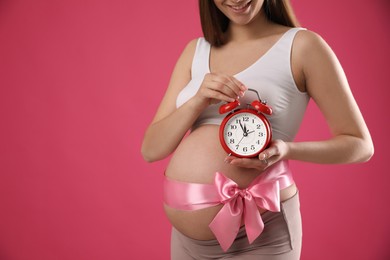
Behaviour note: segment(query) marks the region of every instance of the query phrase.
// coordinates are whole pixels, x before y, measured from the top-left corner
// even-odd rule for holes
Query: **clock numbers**
[[[225,143],[230,150],[235,151],[236,154],[245,156],[249,156],[257,154],[261,149],[263,149],[268,137],[267,127],[261,118],[257,114],[245,112],[243,113],[238,113],[230,118],[226,123],[224,130],[224,135]]]

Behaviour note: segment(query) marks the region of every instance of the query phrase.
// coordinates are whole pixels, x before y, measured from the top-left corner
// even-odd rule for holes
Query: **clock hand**
[[[244,124],[244,136],[246,137],[248,134],[249,129],[246,129],[246,124]]]
[[[239,122],[240,126],[244,133],[245,133],[244,127],[243,126],[241,122],[241,120],[239,120]]]
[[[248,135],[256,131],[253,131],[255,130],[251,131],[247,133]],[[249,131],[249,130],[248,129],[248,131]]]
[[[237,146],[239,146],[239,145],[245,136],[244,135],[238,143]]]

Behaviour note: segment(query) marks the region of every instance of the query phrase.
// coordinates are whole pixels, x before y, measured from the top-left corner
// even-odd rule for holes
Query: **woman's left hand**
[[[255,158],[238,158],[233,156],[229,156],[225,158],[225,162],[238,167],[249,168],[256,169],[262,171],[277,162],[285,158],[288,152],[288,146],[284,141],[280,140],[273,140],[268,148],[262,152]]]

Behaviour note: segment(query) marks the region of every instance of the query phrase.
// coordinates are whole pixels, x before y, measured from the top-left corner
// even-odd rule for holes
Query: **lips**
[[[239,13],[245,12],[250,5],[252,1],[250,0],[248,1],[244,1],[238,4],[230,5],[232,4],[226,5],[231,8],[234,12]]]

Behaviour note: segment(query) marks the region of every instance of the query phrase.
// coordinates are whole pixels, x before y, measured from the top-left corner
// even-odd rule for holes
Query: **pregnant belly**
[[[171,179],[184,182],[197,183],[206,183],[210,184],[214,182],[215,172],[220,172],[237,183],[240,188],[246,188],[261,172],[254,169],[249,169],[233,166],[224,162],[227,154],[223,149],[219,140],[219,126],[215,125],[203,125],[196,129],[187,137],[181,143],[174,153],[166,170],[166,176]],[[192,238],[202,240],[207,240],[215,238],[208,226],[218,212],[223,207],[220,205],[203,209],[191,211],[184,211],[171,208],[165,205],[165,211],[172,225],[182,233]],[[296,193],[296,187],[293,185],[281,191],[281,201],[291,197]],[[266,210],[260,209],[260,214]]]

